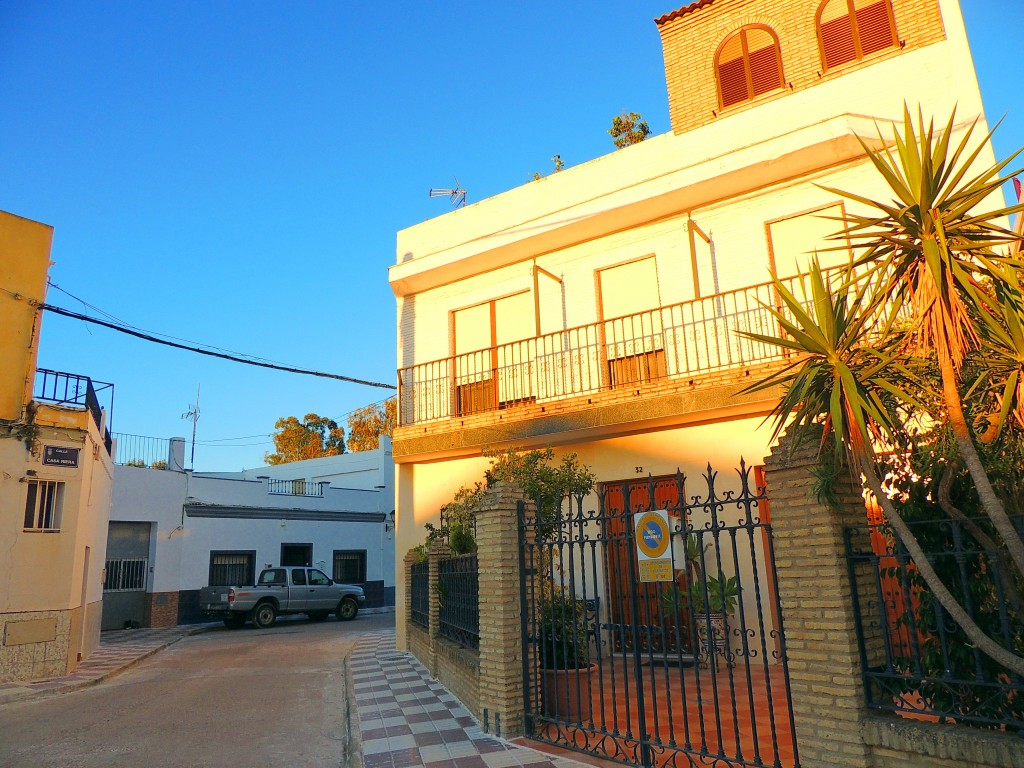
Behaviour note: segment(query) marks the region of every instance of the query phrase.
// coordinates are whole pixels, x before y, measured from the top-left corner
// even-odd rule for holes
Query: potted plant
[[[693,619],[700,648],[707,655],[725,650],[725,616],[734,613],[738,603],[738,581],[736,577],[727,577],[719,570],[717,577],[705,577],[704,566],[714,559],[707,554],[711,546],[710,542],[702,547],[697,533],[692,531],[687,534],[683,554],[684,566],[676,582],[661,594],[665,615],[677,615],[682,608],[688,609]]]
[[[589,626],[587,604],[564,588],[551,586],[541,600],[537,617],[539,656],[542,680],[542,702],[545,714],[562,719],[580,720],[590,717],[592,697],[590,676],[597,667],[589,661]]]
[[[720,571],[718,577],[709,577],[702,582],[698,581],[691,584],[687,596],[688,604],[693,615],[696,627],[699,646],[708,659],[716,654],[726,654],[726,639],[725,616],[732,614],[736,609],[738,602],[738,582],[736,576],[726,577]]]

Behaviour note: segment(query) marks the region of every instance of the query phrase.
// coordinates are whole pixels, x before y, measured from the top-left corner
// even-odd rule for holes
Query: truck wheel
[[[269,627],[275,622],[277,613],[273,604],[269,602],[263,602],[256,606],[253,615],[253,624],[258,628],[265,628]]]
[[[244,612],[223,619],[224,625],[229,629],[239,629],[244,626],[246,619]]]
[[[335,614],[338,620],[343,621],[349,621],[355,618],[358,612],[358,606],[354,600],[350,598],[343,598],[336,609]]]
[[[321,622],[325,620],[329,615],[331,611],[324,610],[319,611],[314,611],[307,614],[308,618],[313,622]]]

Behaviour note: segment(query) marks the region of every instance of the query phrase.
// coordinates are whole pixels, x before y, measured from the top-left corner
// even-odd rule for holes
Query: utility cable
[[[375,382],[342,375],[305,369],[248,359],[234,354],[216,352],[163,339],[110,322],[52,305],[40,302],[38,307],[56,314],[103,326],[147,341],[226,360],[286,372],[338,380],[367,386],[393,390],[398,389],[395,385],[379,382]]]

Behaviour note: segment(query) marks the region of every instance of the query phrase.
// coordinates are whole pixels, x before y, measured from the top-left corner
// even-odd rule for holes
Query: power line
[[[197,445],[206,448],[231,448],[246,447],[270,445],[274,443],[271,441],[267,441],[252,443],[244,443],[228,445],[212,445],[205,443],[202,441],[197,441]]]
[[[201,444],[227,442],[237,440],[250,439],[260,437],[270,437],[270,435],[263,433],[251,435],[226,438],[210,439],[203,441],[197,441]]]
[[[45,303],[38,303],[42,309],[64,316],[103,326],[147,341],[201,354],[244,364],[292,373],[339,380],[362,385],[392,390],[398,389],[395,385],[370,381],[342,375],[299,368],[245,358],[238,355],[214,351],[158,338],[152,335],[121,325],[103,320]]]
[[[110,321],[122,327],[146,333],[146,331],[119,318],[75,295],[55,283],[47,276],[47,285],[61,292],[79,302],[85,307],[101,315]],[[148,332],[159,337],[185,343],[196,345],[226,353],[236,355],[250,359],[273,363],[277,362],[270,359],[243,353],[209,344],[164,333],[156,332]]]

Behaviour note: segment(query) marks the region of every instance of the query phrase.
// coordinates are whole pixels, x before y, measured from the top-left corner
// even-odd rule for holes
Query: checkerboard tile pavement
[[[452,694],[432,677],[412,654],[395,651],[395,634],[389,631],[369,635],[358,644],[349,661],[361,747],[363,768],[562,768],[590,768],[577,761],[547,754],[485,734],[476,721]]]

